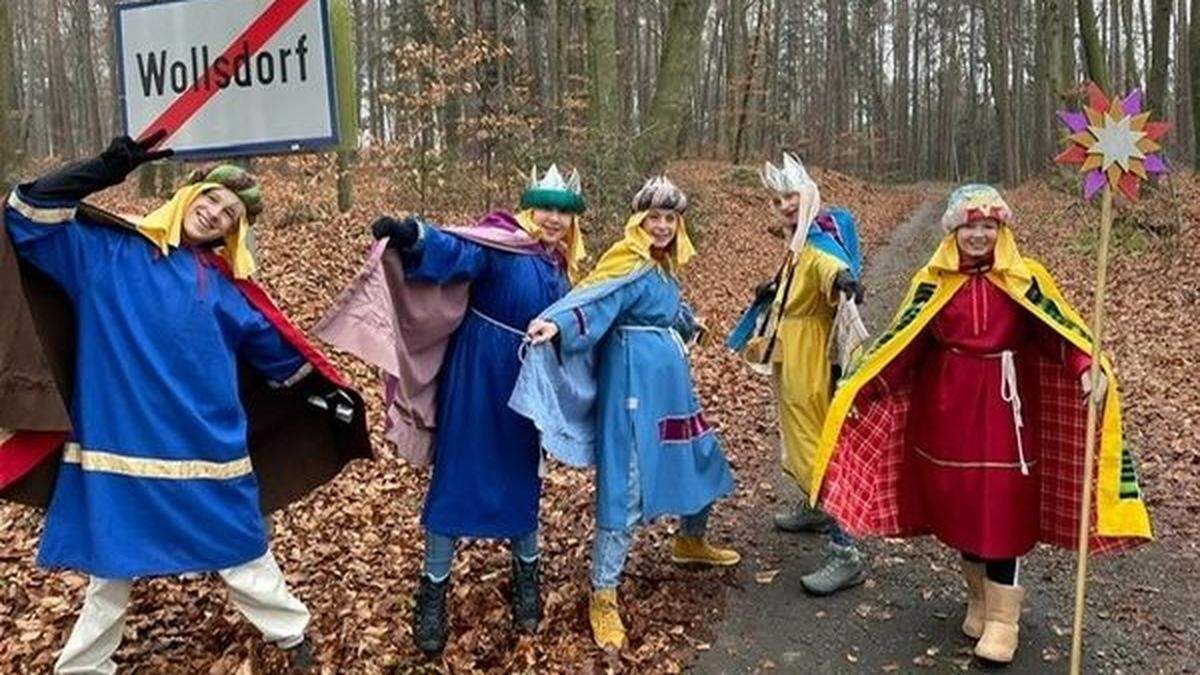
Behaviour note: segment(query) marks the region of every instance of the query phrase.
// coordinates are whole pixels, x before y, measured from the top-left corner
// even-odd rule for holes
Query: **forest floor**
[[[742,523],[744,562],[738,572],[722,619],[710,627],[716,638],[695,664],[697,674],[781,672],[813,673],[930,671],[945,672],[982,670],[986,667],[972,656],[973,641],[959,632],[965,597],[957,556],[931,539],[862,542],[872,565],[866,584],[828,598],[807,597],[798,578],[819,566],[826,542],[823,536],[786,534],[775,530],[765,506]],[[1162,538],[1153,545],[1115,559],[1094,559],[1090,575],[1086,673],[1195,673],[1191,646],[1200,635],[1196,625],[1199,573],[1196,541],[1175,528],[1190,523],[1161,521],[1188,511],[1159,512]],[[1006,673],[1064,672],[1070,657],[1075,555],[1043,546],[1027,558],[1020,573],[1028,593],[1017,658]],[[892,232],[890,243],[874,249],[863,279],[870,297],[863,314],[873,335],[885,328],[913,273],[923,265],[941,236],[939,221],[949,186],[926,186],[924,200],[911,217]],[[763,502],[782,510],[799,495],[788,479],[776,477],[778,499]],[[1124,381],[1132,401],[1140,383]],[[1151,478],[1145,479],[1151,494],[1162,492]],[[1040,223],[1027,211],[1024,223]],[[1118,324],[1117,331],[1124,334],[1131,326]]]
[[[881,672],[975,668],[957,628],[961,599],[956,560],[932,541],[868,542],[873,574],[865,586],[821,601],[803,596],[797,578],[820,562],[821,538],[775,534],[769,514],[795,498],[779,477],[771,388],[718,345],[694,352],[696,382],[738,476],[738,489],[714,511],[712,537],[739,547],[745,559],[737,570],[709,571],[673,567],[665,550],[675,525],[660,523],[640,531],[620,593],[631,646],[617,658],[593,648],[586,617],[592,515],[590,474],[555,466],[545,482],[542,541],[546,618],[537,637],[521,639],[510,627],[507,605],[508,572],[506,547],[490,541],[461,545],[451,597],[452,640],[441,660],[424,662],[412,645],[408,621],[421,557],[420,508],[428,474],[397,461],[374,429],[378,460],[358,463],[304,501],[274,516],[274,550],[294,590],[314,612],[311,634],[322,672],[680,672]],[[1136,449],[1159,540],[1142,550],[1094,563],[1088,615],[1089,672],[1186,672],[1197,641],[1199,555],[1196,528],[1200,463],[1200,390],[1193,386],[1200,336],[1185,319],[1200,311],[1200,293],[1190,284],[1200,259],[1200,229],[1193,226],[1167,239],[1122,226],[1112,276],[1112,344],[1126,398],[1126,439]],[[367,226],[379,212],[402,213],[415,207],[402,178],[382,166],[363,166],[356,174],[358,201],[352,212],[338,215],[321,195],[332,195],[330,167],[322,161],[274,160],[259,165],[272,200],[258,236],[262,281],[299,326],[310,328],[356,269],[369,242]],[[768,232],[769,210],[755,170],[714,162],[675,163],[670,172],[692,195],[691,220],[701,255],[685,273],[685,290],[700,312],[720,334],[730,329],[755,285],[775,271],[782,243]],[[278,673],[282,661],[233,610],[216,580],[159,579],[135,586],[130,622],[117,662],[139,672]],[[40,571],[34,563],[41,513],[0,504],[5,546],[0,553],[0,672],[46,672],[74,619],[86,580],[77,574]],[[815,170],[825,201],[849,206],[860,217],[868,268],[868,320],[875,330],[887,319],[910,274],[931,253],[946,185],[885,187]],[[1076,306],[1086,309],[1092,245],[1085,232],[1095,212],[1044,180],[1009,191],[1026,252],[1047,262]],[[1038,550],[1022,571],[1030,593],[1018,663],[1009,673],[1065,669],[1071,618],[1071,554]],[[1199,222],[1200,180],[1186,175],[1176,179],[1176,210],[1154,217]],[[380,419],[377,376],[361,364],[337,354],[336,361],[368,396],[372,420]],[[136,212],[154,206],[124,186],[101,198],[110,207]],[[455,221],[471,211],[464,204],[448,204],[429,215]],[[594,254],[609,242],[591,241]]]

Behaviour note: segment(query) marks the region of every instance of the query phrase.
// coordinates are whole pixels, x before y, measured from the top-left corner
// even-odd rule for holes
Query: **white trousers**
[[[239,566],[218,571],[226,585],[230,598],[245,618],[261,631],[265,640],[285,649],[293,647],[302,641],[311,616],[307,609],[289,590],[279,567],[269,550],[265,555]],[[88,586],[83,607],[54,669],[54,673],[98,675],[111,675],[116,672],[116,663],[111,659],[121,643],[132,582],[127,580],[92,578]]]

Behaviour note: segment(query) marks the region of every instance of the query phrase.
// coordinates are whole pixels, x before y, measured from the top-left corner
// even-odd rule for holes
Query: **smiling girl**
[[[731,567],[741,561],[738,552],[709,545],[704,538],[713,502],[733,489],[733,478],[716,434],[706,419],[693,387],[686,345],[704,331],[683,299],[677,273],[694,253],[683,218],[687,196],[663,176],[649,180],[633,199],[633,214],[627,222],[624,238],[609,249],[590,276],[565,298],[550,307],[528,326],[528,338],[533,343],[509,405],[538,425],[545,449],[567,463],[596,466],[597,529],[592,562],[592,595],[589,614],[595,642],[604,649],[620,649],[626,642],[626,632],[617,606],[617,588],[633,539],[633,528],[665,515],[683,516],[671,553],[673,562]]]
[[[895,320],[846,379],[835,397],[822,434],[812,488],[825,508],[853,533],[895,537],[931,534],[960,553],[969,599],[961,631],[976,641],[974,654],[992,662],[1009,663],[1015,655],[1024,590],[1020,585],[1020,561],[1039,541],[1074,549],[1078,530],[1078,496],[1083,477],[1086,398],[1094,395],[1103,407],[1103,420],[1092,550],[1102,552],[1131,547],[1149,538],[1149,519],[1140,497],[1133,457],[1122,443],[1119,403],[1110,363],[1102,358],[1103,376],[1095,389],[1086,375],[1093,358],[1090,333],[1041,264],[1018,253],[1011,209],[994,188],[972,184],[952,192],[942,223],[946,235],[927,266],[917,274]]]

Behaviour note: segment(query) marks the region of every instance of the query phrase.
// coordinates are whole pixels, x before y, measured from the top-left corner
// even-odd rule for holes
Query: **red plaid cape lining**
[[[911,383],[907,383],[879,401],[855,403],[860,414],[846,419],[827,470],[821,493],[821,505],[847,530],[856,535],[912,537],[932,533],[919,514],[902,512],[900,490],[920,487],[901,484],[905,461],[910,451],[905,441],[908,414],[911,403]],[[1086,406],[1081,405],[1078,380],[1069,376],[1064,366],[1038,355],[1034,366],[1039,407],[1032,419],[1038,420],[1033,431],[1040,450],[1040,496],[1039,541],[1064,548],[1077,548],[1086,428]],[[1093,480],[1089,551],[1097,554],[1132,549],[1148,540],[1133,537],[1101,537],[1096,534],[1095,482],[1099,464],[1097,460]],[[1098,454],[1100,443],[1098,428],[1096,445]]]

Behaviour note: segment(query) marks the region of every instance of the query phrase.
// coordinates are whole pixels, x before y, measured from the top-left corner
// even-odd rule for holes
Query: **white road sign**
[[[162,129],[168,134],[159,146],[173,148],[180,157],[221,156],[310,150],[338,144],[335,82],[326,0],[161,0],[128,2],[117,7],[118,81],[126,132],[136,138],[145,138]]]

